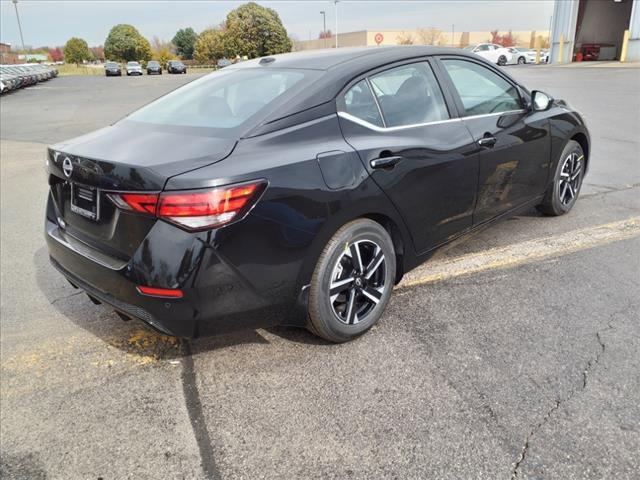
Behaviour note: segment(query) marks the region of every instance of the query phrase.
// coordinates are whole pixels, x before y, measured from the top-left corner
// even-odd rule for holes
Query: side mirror
[[[534,90],[532,93],[532,105],[533,111],[545,111],[551,108],[553,102],[553,98],[541,91]]]

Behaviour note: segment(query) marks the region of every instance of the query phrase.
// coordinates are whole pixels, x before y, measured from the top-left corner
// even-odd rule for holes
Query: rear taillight
[[[178,289],[169,289],[153,287],[145,286],[137,286],[136,288],[138,292],[144,295],[149,296],[164,298],[183,298],[183,292]]]
[[[262,180],[253,182],[217,187],[213,189],[172,192],[164,192],[160,194],[114,193],[108,194],[109,198],[121,209],[154,215],[188,230],[202,230],[219,227],[244,217],[255,204],[267,185],[267,181]]]
[[[148,194],[126,193],[119,194],[113,193],[106,194],[115,204],[115,205],[124,210],[134,211],[140,213],[145,213],[155,215],[157,203],[159,195],[157,194]]]

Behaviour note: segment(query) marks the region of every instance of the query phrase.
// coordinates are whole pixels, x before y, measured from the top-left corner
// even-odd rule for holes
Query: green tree
[[[214,29],[206,29],[198,37],[195,43],[193,56],[199,64],[215,64],[220,59],[226,56],[225,34],[223,31]]]
[[[72,63],[79,64],[86,60],[90,60],[93,57],[86,41],[76,37],[69,39],[63,48],[64,53],[64,57],[67,63]]]
[[[173,45],[175,46],[176,52],[183,59],[193,59],[195,44],[198,36],[191,27],[178,30],[172,40]]]
[[[110,60],[127,61],[147,61],[151,59],[152,55],[151,47],[147,39],[140,34],[135,27],[125,24],[120,24],[113,27],[109,33],[104,45],[104,49],[105,57]]]
[[[227,52],[233,55],[247,56],[251,58],[287,52],[291,52],[292,44],[284,27],[276,11],[259,5],[254,2],[250,2],[239,7],[229,13],[226,19],[226,29],[224,33],[224,42]]]

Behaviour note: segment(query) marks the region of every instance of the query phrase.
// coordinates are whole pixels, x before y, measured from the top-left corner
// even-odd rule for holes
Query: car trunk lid
[[[48,168],[51,193],[59,225],[70,235],[94,248],[117,258],[128,259],[137,249],[155,223],[155,217],[122,211],[109,199],[109,192],[160,192],[170,177],[220,161],[232,153],[236,139],[213,137],[201,129],[168,127],[124,121],[118,124],[48,148]]]

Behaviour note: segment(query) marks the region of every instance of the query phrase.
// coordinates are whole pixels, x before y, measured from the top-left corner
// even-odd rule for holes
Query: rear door
[[[344,137],[358,152],[371,176],[384,191],[399,211],[412,235],[416,251],[421,253],[449,239],[472,225],[472,213],[475,205],[478,171],[478,159],[473,141],[468,131],[455,113],[450,112],[451,103],[447,93],[442,91],[427,60],[381,69],[353,82],[338,99],[338,108]]]
[[[449,84],[449,89],[455,96],[458,110],[463,113],[463,121],[476,143],[480,158],[480,167],[478,199],[473,223],[480,223],[521,205],[543,194],[545,188],[549,165],[550,145],[548,128],[549,123],[545,116],[528,111],[517,87],[510,79],[491,67],[471,59],[458,57],[444,57],[440,59],[443,77]]]

